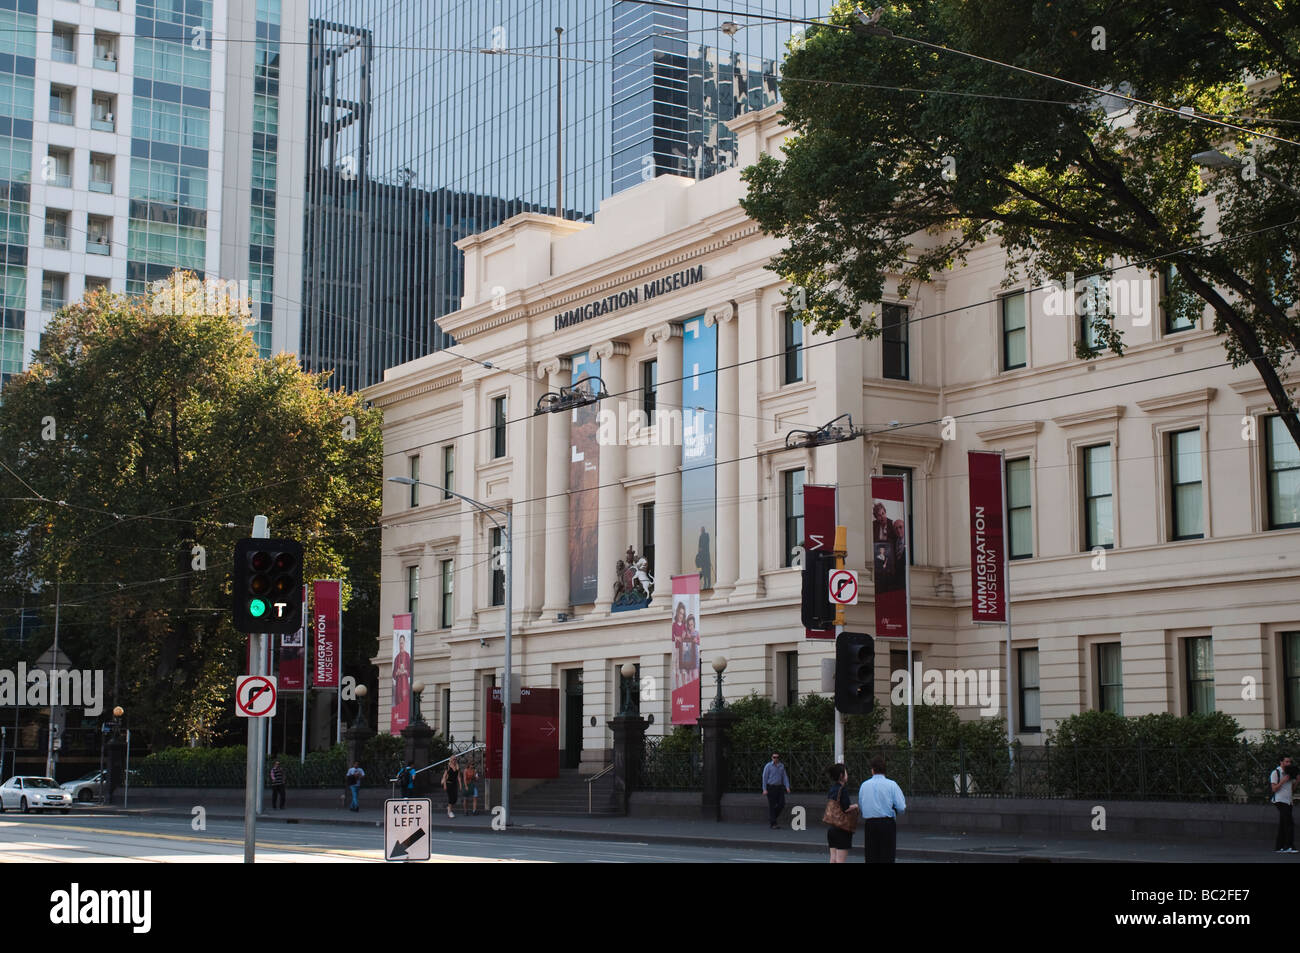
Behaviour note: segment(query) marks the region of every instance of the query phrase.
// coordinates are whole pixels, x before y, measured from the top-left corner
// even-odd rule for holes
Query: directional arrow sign
[[[385,861],[424,861],[430,859],[430,840],[429,833],[432,810],[432,800],[427,798],[389,799],[385,801]]]
[[[858,583],[856,575],[853,571],[845,569],[837,569],[829,574],[829,596],[833,603],[844,605],[855,605],[858,601]]]

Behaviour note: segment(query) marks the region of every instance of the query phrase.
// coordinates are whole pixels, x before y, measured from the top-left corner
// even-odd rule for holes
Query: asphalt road
[[[187,818],[120,816],[82,812],[67,817],[52,815],[30,816],[7,814],[0,816],[0,862],[41,862],[238,863],[243,861],[243,824],[224,820],[209,821],[204,831],[195,831]],[[542,863],[788,863],[827,862],[824,856],[801,852],[704,847],[514,834],[510,832],[450,834],[434,831],[431,861],[447,863],[503,862]],[[256,861],[270,863],[384,863],[382,829],[322,824],[259,826]]]

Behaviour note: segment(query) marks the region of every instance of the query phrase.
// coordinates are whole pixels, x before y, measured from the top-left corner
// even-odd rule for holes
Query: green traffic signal
[[[267,606],[263,600],[254,598],[249,602],[249,614],[255,618],[259,618],[265,614]]]

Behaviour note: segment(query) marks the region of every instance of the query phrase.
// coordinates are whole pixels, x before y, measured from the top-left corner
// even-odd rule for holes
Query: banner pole
[[[307,714],[310,680],[314,678],[314,670],[310,668],[310,654],[308,648],[310,641],[309,631],[315,631],[308,610],[308,586],[304,585],[302,602],[303,636],[302,656],[303,662],[302,710],[300,748],[300,764],[305,764],[305,760],[307,733]]]
[[[912,525],[908,487],[908,478],[900,478],[903,494],[903,513],[907,521],[905,525],[906,555],[904,562],[904,589],[906,606],[908,691],[907,695],[908,707],[908,732],[909,754],[914,744],[914,688],[912,676],[913,667],[912,632],[912,617],[910,585],[910,564],[913,557],[911,543],[914,533]]]
[[[338,584],[337,628],[338,642],[336,665],[336,744],[342,744],[341,719],[342,661],[342,580],[337,580]],[[360,704],[365,704],[363,699]]]

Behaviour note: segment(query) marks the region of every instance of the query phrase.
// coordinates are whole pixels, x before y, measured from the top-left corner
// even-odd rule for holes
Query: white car
[[[65,782],[61,785],[62,789],[70,794],[73,800],[88,803],[103,797],[103,787],[108,774],[107,770],[97,770],[73,781]]]
[[[15,776],[0,784],[0,814],[9,809],[16,809],[26,813],[33,811],[52,810],[59,810],[66,815],[70,812],[72,804],[72,795],[62,789],[53,778],[34,776]]]

